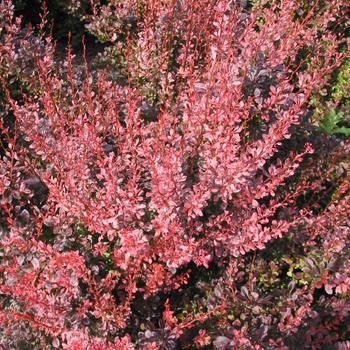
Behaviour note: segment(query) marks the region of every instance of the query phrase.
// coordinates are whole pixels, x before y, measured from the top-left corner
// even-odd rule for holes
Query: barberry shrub
[[[310,122],[310,96],[326,84],[331,74],[347,55],[342,37],[335,29],[338,20],[346,18],[347,3],[341,0],[303,4],[295,0],[254,2],[254,6],[226,0],[167,0],[90,2],[90,8],[84,13],[85,1],[72,1],[68,10],[84,19],[90,32],[109,44],[94,68],[87,64],[76,67],[72,51],[68,45],[64,63],[55,59],[55,42],[46,32],[46,6],[38,30],[23,29],[10,0],[2,0],[0,4],[1,150],[0,173],[0,339],[2,347],[20,349],[161,349],[202,348],[231,349],[346,348],[349,337],[350,287],[349,244],[349,143],[347,139],[319,133]]]

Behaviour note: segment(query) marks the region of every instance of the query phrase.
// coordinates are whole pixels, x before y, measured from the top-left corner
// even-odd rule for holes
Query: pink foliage
[[[309,140],[286,152],[286,144],[304,123],[310,95],[326,82],[343,57],[338,50],[341,41],[328,27],[343,11],[345,1],[331,1],[321,12],[313,8],[301,18],[295,18],[298,1],[273,1],[248,11],[227,0],[146,1],[139,16],[136,1],[110,2],[102,6],[91,0],[92,12],[84,15],[89,31],[105,38],[125,59],[123,85],[108,78],[108,68],[91,71],[86,63],[83,73],[74,70],[72,51],[68,50],[65,64],[55,62],[53,40],[42,33],[33,44],[29,40],[34,34],[21,32],[20,19],[14,17],[10,0],[2,0],[0,4],[0,73],[7,105],[0,126],[7,145],[1,155],[0,170],[1,241],[0,284],[1,301],[0,322],[5,338],[22,322],[57,349],[133,349],[143,342],[128,335],[138,296],[151,299],[162,293],[174,293],[185,286],[190,278],[189,264],[198,268],[229,261],[231,267],[241,264],[246,253],[264,250],[269,242],[301,229],[305,234],[305,247],[311,247],[322,236],[321,252],[327,260],[348,247],[350,202],[347,179],[323,212],[317,215],[311,206],[299,207],[296,201],[310,188],[320,189],[309,180],[305,164],[318,156]],[[276,327],[283,334],[297,332],[312,313],[312,289],[323,287],[329,295],[346,295],[350,288],[349,263],[344,263],[334,275],[328,270],[321,273],[317,282],[299,289],[285,303]],[[162,322],[169,341],[152,340],[153,330],[144,349],[164,349],[196,324],[204,323],[216,312],[229,313],[229,304],[239,293],[233,286],[228,298],[208,310],[180,320],[176,318],[169,301],[165,303]],[[234,343],[235,349],[263,349],[251,338],[246,326],[233,328],[227,343],[223,336],[212,343],[219,349]],[[123,41],[118,37],[125,17],[137,16],[138,31]],[[156,94],[156,117],[148,121],[144,111]],[[198,347],[207,345],[212,341],[204,329],[194,340]],[[21,80],[21,98],[13,96],[10,79]],[[29,47],[26,53],[16,50],[18,40]],[[308,52],[304,63],[297,61],[301,48]],[[342,307],[344,320],[349,314],[349,299]],[[12,112],[15,128],[4,125]],[[258,300],[252,291],[244,293],[247,299]],[[74,0],[70,11],[78,11],[80,3]],[[227,274],[237,280],[238,271]],[[281,340],[271,340],[278,349]],[[31,72],[27,65],[28,59],[34,67]]]

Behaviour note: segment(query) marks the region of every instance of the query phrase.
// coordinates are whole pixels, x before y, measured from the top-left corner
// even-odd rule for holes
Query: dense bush
[[[1,150],[0,171],[0,343],[5,349],[192,349],[196,348],[235,349],[348,349],[350,342],[350,244],[349,140],[342,134],[325,133],[313,122],[312,114],[321,99],[318,93],[343,72],[348,54],[346,41],[336,26],[348,24],[348,2],[257,1],[253,3],[224,0],[134,0],[98,2],[71,1],[65,10],[85,22],[87,30],[108,45],[93,65],[75,66],[72,50],[68,46],[65,62],[55,59],[55,43],[46,31],[49,27],[45,5],[37,29],[23,28],[10,0],[1,0],[0,5]]]

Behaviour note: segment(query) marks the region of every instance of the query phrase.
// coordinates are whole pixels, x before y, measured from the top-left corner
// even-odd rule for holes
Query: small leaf
[[[228,349],[228,347],[231,341],[230,340],[230,339],[224,336],[219,336],[214,340],[213,344],[217,350],[223,350]]]
[[[325,290],[327,294],[332,295],[333,293],[333,289],[331,285],[330,284],[326,284],[325,286]]]
[[[52,344],[54,348],[58,348],[60,346],[60,342],[58,338],[55,337],[52,342]]]
[[[249,298],[249,293],[247,287],[243,286],[241,288],[241,292],[240,294],[244,297]]]
[[[218,284],[214,289],[214,293],[217,298],[222,298],[223,296],[223,290],[222,286]]]
[[[35,257],[31,259],[31,262],[34,268],[37,269],[39,268],[40,264],[39,259],[38,259]]]

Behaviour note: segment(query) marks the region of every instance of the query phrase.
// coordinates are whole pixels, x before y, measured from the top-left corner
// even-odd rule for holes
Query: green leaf
[[[331,135],[337,133],[347,133],[348,128],[338,127],[338,124],[343,118],[344,113],[340,112],[335,111],[337,110],[332,109],[329,113],[325,115],[323,119],[320,121],[320,125],[319,126],[322,132],[324,132]]]
[[[341,128],[337,128],[335,131],[335,133],[344,134],[346,136],[350,136],[350,128],[346,127],[339,127]]]

